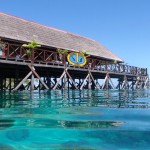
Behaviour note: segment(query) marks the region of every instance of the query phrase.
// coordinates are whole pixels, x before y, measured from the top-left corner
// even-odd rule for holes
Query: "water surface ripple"
[[[50,91],[18,92],[12,93],[6,92],[0,93],[0,150],[66,150],[135,150],[150,150],[150,137],[149,139],[150,131],[150,90],[124,90],[120,91],[116,90],[108,90],[110,91],[102,90],[62,90]]]

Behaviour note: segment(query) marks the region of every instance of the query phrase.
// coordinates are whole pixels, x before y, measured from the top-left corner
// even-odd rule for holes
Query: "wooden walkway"
[[[67,62],[64,64],[59,61],[43,62],[45,61],[35,61],[34,64],[31,64],[31,60],[28,60],[16,58],[0,58],[0,68],[2,71],[0,74],[0,90],[11,90],[9,91],[16,90],[34,90],[39,89],[37,90],[48,89],[65,89],[69,88],[74,89],[127,89],[136,89],[148,87],[149,83],[149,78],[147,73],[147,69],[126,65],[118,63],[116,64],[98,64],[93,67],[91,64],[88,64],[83,67],[79,67],[70,65]],[[117,79],[118,81],[117,85],[114,84],[112,79]],[[101,85],[99,82],[102,78],[103,82]]]

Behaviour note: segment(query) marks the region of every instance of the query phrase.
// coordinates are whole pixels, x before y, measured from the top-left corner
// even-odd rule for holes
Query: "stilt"
[[[121,89],[129,89],[129,85],[126,75],[124,75],[124,79]]]
[[[149,88],[149,76],[147,76],[145,82],[144,88]]]
[[[40,81],[45,88],[48,89],[49,89],[47,85],[42,81],[40,77],[35,70],[35,68],[30,65],[28,65],[31,70],[34,74]]]
[[[34,74],[32,72],[31,79],[31,85],[30,90],[33,91],[34,89]]]
[[[138,89],[140,84],[140,77],[137,77],[135,84],[135,89]]]
[[[0,89],[2,92],[3,88],[3,79],[1,75],[0,76]]]
[[[76,89],[78,88],[76,87],[75,83],[70,75],[67,70],[69,69],[67,68],[65,68],[62,74],[57,82],[53,88],[55,90],[59,84],[59,83],[64,77],[64,82],[62,86],[63,87],[64,87],[67,81],[67,74],[69,78],[72,82]]]
[[[8,90],[10,90],[11,92],[12,88],[12,81],[10,77],[9,79],[9,86]]]
[[[102,86],[102,89],[106,89],[104,88],[109,89],[111,88],[114,89],[115,87],[108,73],[107,73],[105,77],[104,82]],[[110,82],[110,83],[109,84],[109,82]]]
[[[67,90],[66,89],[67,77],[65,72],[64,77],[64,82],[63,89]]]
[[[14,88],[14,91],[18,90],[21,85],[23,85],[24,82],[31,76],[31,87],[30,88],[32,90],[34,89],[34,75],[35,75],[46,89],[49,89],[48,86],[41,80],[40,76],[37,74],[37,72],[35,71],[35,68],[32,66],[31,65],[28,65],[28,66],[32,70],[26,75],[26,77]],[[31,75],[32,75],[32,76]]]
[[[89,69],[88,74],[85,79],[84,79],[82,84],[80,88],[82,90],[84,86],[86,83],[85,83],[87,80],[87,86],[90,91],[91,87],[91,81],[93,81],[93,83],[97,89],[98,87],[91,72],[90,71]]]
[[[89,74],[88,81],[88,90],[91,90],[91,79]]]
[[[89,76],[89,74],[88,74],[85,79],[84,79],[82,84],[80,88],[80,90],[82,90],[84,85],[85,85],[85,83],[87,80]]]
[[[54,91],[57,87],[59,83],[62,79],[66,73],[65,70],[68,68],[65,68],[65,69],[57,82],[53,88]]]

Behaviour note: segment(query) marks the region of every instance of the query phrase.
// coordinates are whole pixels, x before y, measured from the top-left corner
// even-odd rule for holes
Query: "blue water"
[[[28,92],[7,93],[0,93],[0,150],[150,150],[150,90],[138,90],[132,91],[125,90],[121,91],[115,90],[106,91],[102,90],[85,90],[81,91],[77,90],[73,90],[65,91],[58,90],[54,91],[42,91],[40,92],[36,91],[32,93]]]

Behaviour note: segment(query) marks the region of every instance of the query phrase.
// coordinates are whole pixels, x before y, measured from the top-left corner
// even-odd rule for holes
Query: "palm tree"
[[[31,41],[31,43],[21,45],[24,47],[28,47],[27,48],[33,49],[37,47],[41,47],[41,45],[40,45],[39,45],[35,40]]]
[[[31,43],[21,45],[24,47],[29,48],[26,50],[26,54],[30,57],[31,57],[31,60],[33,64],[34,58],[34,49],[38,47],[41,47],[40,43],[39,45],[34,39],[32,42],[31,40]]]

